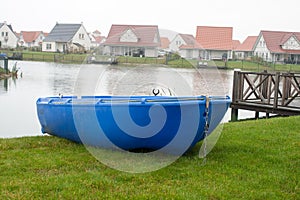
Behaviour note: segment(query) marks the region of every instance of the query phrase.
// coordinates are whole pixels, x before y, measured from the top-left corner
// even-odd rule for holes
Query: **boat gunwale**
[[[65,97],[51,97],[39,98],[36,103],[42,105],[54,105],[58,106],[59,105],[78,106],[82,105],[83,106],[97,106],[126,105],[134,106],[147,105],[145,106],[158,105],[169,106],[173,105],[175,106],[180,105],[184,105],[205,104],[207,97],[205,96],[187,96],[179,97],[159,96],[161,97],[153,96],[111,96],[84,96],[80,98],[73,96]],[[210,96],[208,100],[214,104],[219,103],[230,103],[230,99],[229,96]]]

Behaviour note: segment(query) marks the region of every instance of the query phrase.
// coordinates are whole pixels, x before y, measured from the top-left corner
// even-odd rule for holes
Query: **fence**
[[[300,95],[300,74],[290,73],[268,73],[267,71],[260,73],[235,71],[234,74],[233,90],[231,107],[232,109],[232,113],[231,117],[232,121],[236,121],[238,118],[238,109],[252,110],[256,112],[256,117],[258,117],[260,112],[270,113],[289,116],[290,115],[300,115],[300,103],[299,99]]]

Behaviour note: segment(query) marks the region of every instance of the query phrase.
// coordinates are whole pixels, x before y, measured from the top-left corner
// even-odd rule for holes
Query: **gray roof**
[[[45,39],[44,41],[47,42],[69,42],[74,36],[82,25],[83,24],[59,24],[57,23],[46,38]]]

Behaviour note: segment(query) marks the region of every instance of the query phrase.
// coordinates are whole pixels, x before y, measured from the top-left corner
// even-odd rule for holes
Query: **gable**
[[[282,46],[282,49],[287,50],[300,50],[300,44],[296,37],[295,36],[291,36]]]
[[[11,39],[17,40],[18,38],[16,34],[13,30],[11,25],[7,25],[6,23],[0,23],[0,28],[2,37],[3,36],[7,36]]]
[[[120,42],[138,42],[138,38],[134,32],[130,29],[129,29],[123,33],[120,38]]]
[[[159,36],[158,27],[157,25],[117,25],[113,24],[110,30],[104,45],[113,46],[120,46],[118,45],[125,46],[130,46],[159,47],[160,45],[160,40]],[[132,33],[129,32],[132,31]],[[127,37],[124,36],[126,35]]]
[[[186,44],[184,40],[180,34],[179,34],[173,39],[172,44],[175,43],[175,45],[179,46],[178,47],[184,44],[185,45]]]

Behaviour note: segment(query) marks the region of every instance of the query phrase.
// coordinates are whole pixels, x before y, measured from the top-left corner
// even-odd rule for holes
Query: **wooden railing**
[[[236,121],[238,117],[238,109],[252,110],[256,112],[256,118],[259,114],[259,112],[265,112],[268,116],[270,112],[271,113],[281,115],[300,115],[300,74],[290,73],[269,73],[266,71],[260,73],[235,71],[234,76],[232,99],[231,107],[232,109],[232,113],[231,117],[232,121]]]

